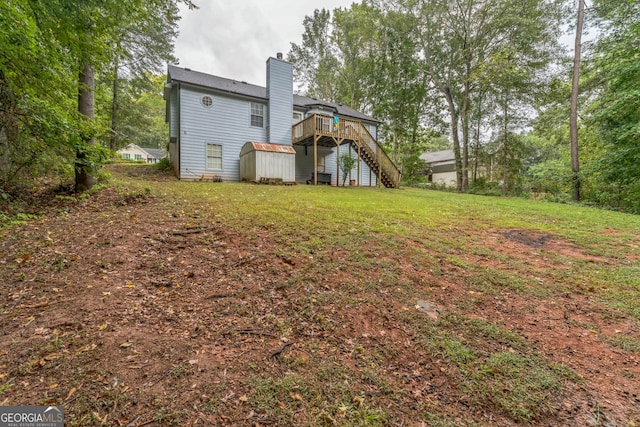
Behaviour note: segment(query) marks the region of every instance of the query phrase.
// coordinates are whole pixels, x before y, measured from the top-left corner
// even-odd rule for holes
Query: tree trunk
[[[581,39],[583,27],[584,13],[584,0],[578,0],[578,9],[575,42],[574,55],[573,76],[571,98],[570,123],[571,162],[572,166],[573,196],[573,201],[580,201],[579,157],[578,148],[578,127],[577,118],[578,102],[579,80],[581,57]]]
[[[503,149],[504,153],[503,160],[503,178],[502,195],[505,196],[508,194],[508,107],[508,97],[506,93],[505,93],[503,109],[503,130],[504,136]]]
[[[471,67],[471,61],[468,57],[465,65],[466,69],[466,73],[464,86],[463,101],[461,112],[462,130],[463,135],[462,148],[462,190],[468,190],[468,168],[469,160],[468,162],[469,152],[469,114]]]
[[[7,128],[2,122],[2,115],[0,115],[0,176],[2,180],[6,180],[6,177],[9,172],[11,168],[12,164],[10,156],[9,143],[9,139],[7,133]]]
[[[117,128],[118,124],[118,71],[119,65],[117,56],[116,56],[113,73],[112,96],[111,121],[111,132],[110,136],[109,147],[112,151],[116,151],[118,148]]]
[[[463,192],[463,175],[460,142],[458,132],[458,125],[459,115],[457,111],[449,88],[445,88],[443,92],[447,101],[449,109],[451,124],[451,129],[455,161],[457,192]]]
[[[14,113],[16,104],[14,95],[6,83],[4,75],[0,69],[0,160],[0,175],[5,181],[13,165],[11,158],[11,146],[17,135],[17,126],[15,122],[15,117]]]
[[[94,95],[95,84],[93,67],[85,63],[81,67],[79,74],[78,112],[92,122],[94,119],[94,104],[95,100]],[[96,179],[93,175],[93,169],[88,163],[87,155],[82,149],[78,149],[76,156],[75,173],[76,171],[75,188],[77,192],[82,192],[88,190],[96,183]],[[95,139],[91,136],[85,138],[84,143],[88,145],[96,144]]]
[[[480,135],[482,115],[482,104],[483,98],[481,92],[477,105],[477,117],[475,137],[474,155],[473,164],[473,175],[472,182],[475,187],[478,176],[478,171],[480,152]]]

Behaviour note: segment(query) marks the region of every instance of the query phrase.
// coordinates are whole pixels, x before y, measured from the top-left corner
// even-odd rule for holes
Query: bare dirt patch
[[[528,248],[541,249],[559,254],[563,256],[595,262],[606,262],[606,259],[587,254],[583,249],[570,242],[547,233],[542,233],[529,230],[517,229],[513,229],[502,232],[501,235],[509,242],[521,245]]]

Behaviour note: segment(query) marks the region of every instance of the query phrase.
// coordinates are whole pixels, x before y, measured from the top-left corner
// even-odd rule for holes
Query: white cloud
[[[176,40],[175,55],[179,60],[179,65],[194,70],[260,85],[265,85],[265,63],[269,56],[275,56],[277,52],[287,53],[290,49],[290,42],[300,43],[304,29],[302,23],[306,15],[312,15],[315,9],[331,9],[350,6],[354,0],[327,0],[323,1],[303,0],[209,0],[195,0],[200,9],[190,10],[181,6],[180,34]]]

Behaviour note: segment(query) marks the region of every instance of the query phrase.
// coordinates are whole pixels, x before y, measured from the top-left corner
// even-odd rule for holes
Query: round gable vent
[[[212,106],[213,105],[213,101],[212,97],[206,95],[202,97],[201,102],[203,106],[208,108]]]

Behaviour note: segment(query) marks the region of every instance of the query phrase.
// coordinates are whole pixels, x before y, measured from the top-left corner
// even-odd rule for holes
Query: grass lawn
[[[432,425],[640,425],[640,217],[571,205],[410,189],[342,188],[303,185],[290,187],[231,183],[179,182],[146,166],[113,166],[109,185],[84,197],[57,197],[49,207],[17,220],[5,216],[0,249],[2,283],[0,309],[0,402],[4,404],[64,404],[67,425],[301,425]]]

